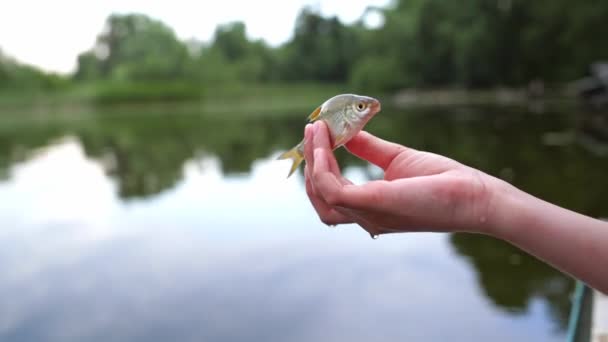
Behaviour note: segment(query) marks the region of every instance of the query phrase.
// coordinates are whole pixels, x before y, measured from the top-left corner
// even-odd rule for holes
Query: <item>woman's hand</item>
[[[364,132],[360,133],[347,144],[347,149],[352,153],[382,168],[385,172],[384,180],[355,185],[342,176],[330,147],[327,127],[323,122],[318,122],[311,126],[307,126],[305,134],[306,182],[307,193],[322,221],[330,225],[345,223],[357,223],[374,236],[383,233],[417,231],[464,231],[487,234],[509,242],[560,270],[582,280],[592,287],[608,294],[608,230],[608,223],[546,202],[514,187],[505,182],[442,156],[418,151],[385,141]]]
[[[330,147],[330,140],[326,124],[320,121],[306,127],[305,134],[306,139],[305,150],[306,167],[305,172],[307,194],[321,220],[328,225],[335,225],[345,223],[357,223],[373,236],[385,233],[415,231],[482,231],[489,214],[492,198],[488,186],[495,183],[495,179],[479,171],[442,156],[416,150],[385,141],[365,132],[361,132],[345,146],[351,153],[376,165],[383,169],[385,173],[384,180],[373,181],[360,185],[355,185],[347,179],[343,177]]]

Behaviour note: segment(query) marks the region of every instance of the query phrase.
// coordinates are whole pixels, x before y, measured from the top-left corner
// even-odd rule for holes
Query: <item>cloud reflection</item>
[[[535,305],[525,317],[513,317],[495,309],[479,292],[475,275],[465,262],[453,256],[447,236],[439,234],[409,234],[371,240],[365,232],[353,226],[330,229],[322,226],[305,198],[302,181],[296,177],[285,179],[285,164],[274,162],[273,157],[257,161],[248,175],[222,177],[220,161],[213,157],[185,164],[181,181],[173,188],[143,200],[120,202],[114,182],[105,176],[100,165],[84,156],[78,141],[67,140],[12,168],[10,179],[0,185],[1,214],[0,245],[0,340],[44,341],[189,341],[214,340],[320,341],[419,340],[484,340],[503,341],[522,340],[549,341],[563,338],[550,332],[551,323],[541,307]],[[356,182],[363,181],[364,173],[354,168],[347,173]]]

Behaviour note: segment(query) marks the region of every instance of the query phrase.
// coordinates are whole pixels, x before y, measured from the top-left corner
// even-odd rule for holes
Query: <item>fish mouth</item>
[[[372,98],[370,107],[373,112],[379,112],[381,109],[381,103],[377,99],[373,99]]]

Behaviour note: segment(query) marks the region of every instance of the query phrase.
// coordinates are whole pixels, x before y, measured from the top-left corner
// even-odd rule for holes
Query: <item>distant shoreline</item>
[[[539,102],[548,103],[571,103],[577,100],[576,93],[567,87],[544,90],[540,93],[531,93],[528,89],[507,88],[470,90],[464,89],[406,89],[391,93],[378,93],[371,91],[355,90],[345,84],[301,83],[230,84],[211,87],[178,84],[172,85],[163,84],[143,85],[133,84],[116,86],[104,84],[76,84],[69,88],[51,92],[18,92],[0,92],[0,110],[4,112],[12,110],[47,109],[78,111],[86,111],[99,107],[148,107],[160,110],[176,110],[195,107],[210,112],[259,113],[257,112],[296,110],[310,110],[326,99],[339,93],[358,93],[379,97],[385,105],[400,108],[414,106],[492,105],[526,105]]]

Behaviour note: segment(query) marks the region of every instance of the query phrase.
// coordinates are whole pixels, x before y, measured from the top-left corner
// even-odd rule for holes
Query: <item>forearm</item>
[[[503,183],[496,192],[492,202],[492,211],[488,229],[488,233],[504,240],[508,241],[558,269],[579,279],[591,286],[603,292],[608,294],[608,222],[603,221],[579,214],[544,201]]]

